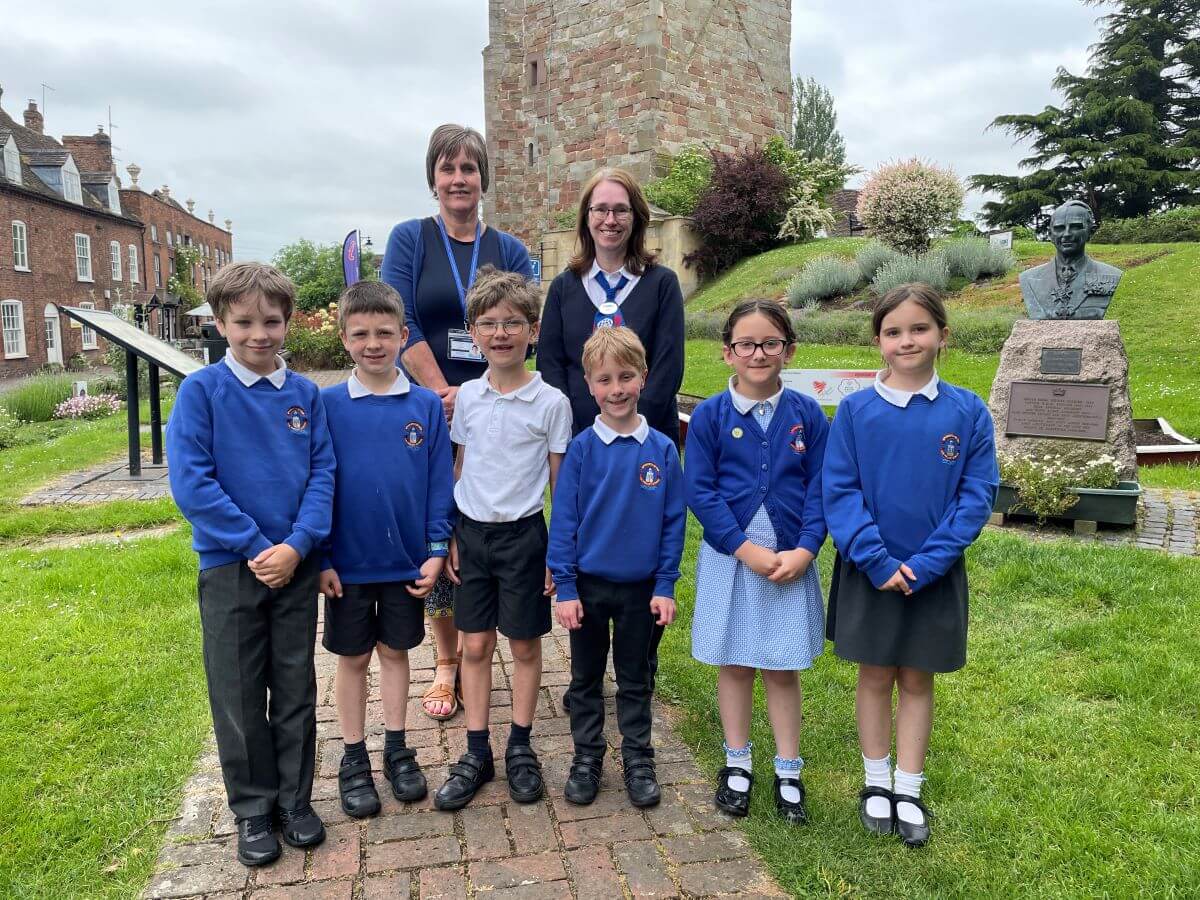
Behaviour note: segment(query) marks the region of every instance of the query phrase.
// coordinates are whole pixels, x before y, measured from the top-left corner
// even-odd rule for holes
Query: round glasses
[[[734,355],[741,358],[748,358],[753,356],[757,349],[761,349],[765,356],[772,357],[781,355],[787,345],[786,341],[779,339],[769,339],[762,342],[756,342],[747,340],[732,342],[729,346]]]

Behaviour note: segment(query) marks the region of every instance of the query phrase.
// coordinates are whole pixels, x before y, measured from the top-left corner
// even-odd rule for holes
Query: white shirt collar
[[[276,356],[276,369],[269,375],[264,376],[254,372],[236,360],[231,352],[227,351],[224,356],[225,363],[243,385],[247,387],[252,386],[264,377],[275,389],[282,389],[286,380],[287,368],[286,363],[281,356]]]
[[[604,271],[594,259],[592,266],[584,280],[585,291],[593,304],[598,310],[607,300],[607,294],[596,279],[596,274]],[[610,276],[605,272],[605,278],[609,281],[610,287],[615,287],[621,277],[627,278],[627,283],[616,293],[614,302],[619,306],[630,296],[635,286],[640,280],[640,276],[634,275],[623,265],[615,275]]]
[[[605,279],[610,281],[610,286],[624,276],[627,280],[631,280],[635,277],[623,266],[615,273],[611,275],[605,271]],[[595,260],[588,274],[589,279],[594,279],[597,274],[604,271]]]
[[[487,371],[479,380],[481,384],[481,395],[491,392],[502,398],[511,398],[531,401],[535,399],[542,388],[544,383],[540,372],[533,371],[531,380],[517,390],[506,393],[502,393],[496,390],[491,383]]]
[[[632,437],[640,444],[644,444],[649,434],[649,427],[645,416],[638,414],[639,424],[633,432],[626,434],[619,433],[602,421],[601,417],[597,415],[592,426],[594,431],[604,444],[608,445],[620,437]]]
[[[760,403],[770,403],[773,409],[777,409],[779,402],[784,389],[782,384],[777,392],[765,400],[754,400],[739,393],[735,387],[736,375],[729,378],[728,389],[733,403],[738,412],[744,415],[749,412]]]
[[[905,409],[914,395],[919,394],[932,401],[936,399],[938,395],[939,376],[935,370],[930,380],[923,387],[916,391],[906,391],[894,388],[886,384],[882,379],[889,369],[881,369],[876,375],[874,386],[875,390],[884,400],[893,405]]]
[[[404,395],[409,392],[411,385],[409,380],[402,371],[397,368],[395,372],[396,376],[390,387],[386,390],[382,396]],[[363,385],[357,377],[356,368],[351,374],[348,380],[348,390],[351,400],[373,395],[372,391]]]

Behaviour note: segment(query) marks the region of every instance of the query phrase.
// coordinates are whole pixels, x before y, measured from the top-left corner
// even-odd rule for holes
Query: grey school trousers
[[[300,563],[290,584],[273,591],[257,580],[243,561],[204,570],[199,573],[199,605],[203,636],[203,656],[219,758],[230,807],[237,819],[272,813],[276,807],[292,810],[311,801],[316,742],[314,653],[317,621],[318,563],[315,553]]]

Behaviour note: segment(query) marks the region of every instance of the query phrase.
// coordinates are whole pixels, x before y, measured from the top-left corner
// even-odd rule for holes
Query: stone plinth
[[[1136,444],[1132,422],[1132,409],[1128,387],[1128,362],[1118,324],[1114,321],[1017,320],[1002,350],[1000,364],[992,388],[989,403],[995,425],[997,452],[1003,455],[1019,455],[1032,452],[1035,446],[1055,443],[1098,446],[1100,442],[1048,437],[1006,435],[1013,382],[1042,382],[1058,385],[1101,384],[1110,387],[1107,427],[1104,442],[1116,461],[1121,480],[1136,480]],[[1073,356],[1069,351],[1078,349],[1078,373],[1055,374],[1043,371],[1043,350],[1068,351],[1053,355],[1059,359]]]

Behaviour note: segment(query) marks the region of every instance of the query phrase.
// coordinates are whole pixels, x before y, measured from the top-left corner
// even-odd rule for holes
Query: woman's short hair
[[[642,189],[632,174],[621,168],[610,167],[600,169],[593,174],[584,185],[579,204],[576,231],[580,249],[570,260],[567,266],[581,278],[586,277],[595,259],[595,244],[588,226],[588,210],[594,190],[601,182],[611,181],[621,185],[627,192],[633,214],[633,221],[624,266],[632,274],[641,276],[647,267],[653,264],[656,257],[646,249],[646,232],[650,219],[650,210]]]
[[[480,172],[481,190],[486,193],[490,183],[488,155],[484,137],[476,129],[456,124],[443,124],[435,129],[430,138],[426,156],[427,183],[430,190],[435,190],[435,172],[438,162],[443,158],[451,160],[457,157],[460,151],[465,151],[468,157],[474,161]]]

